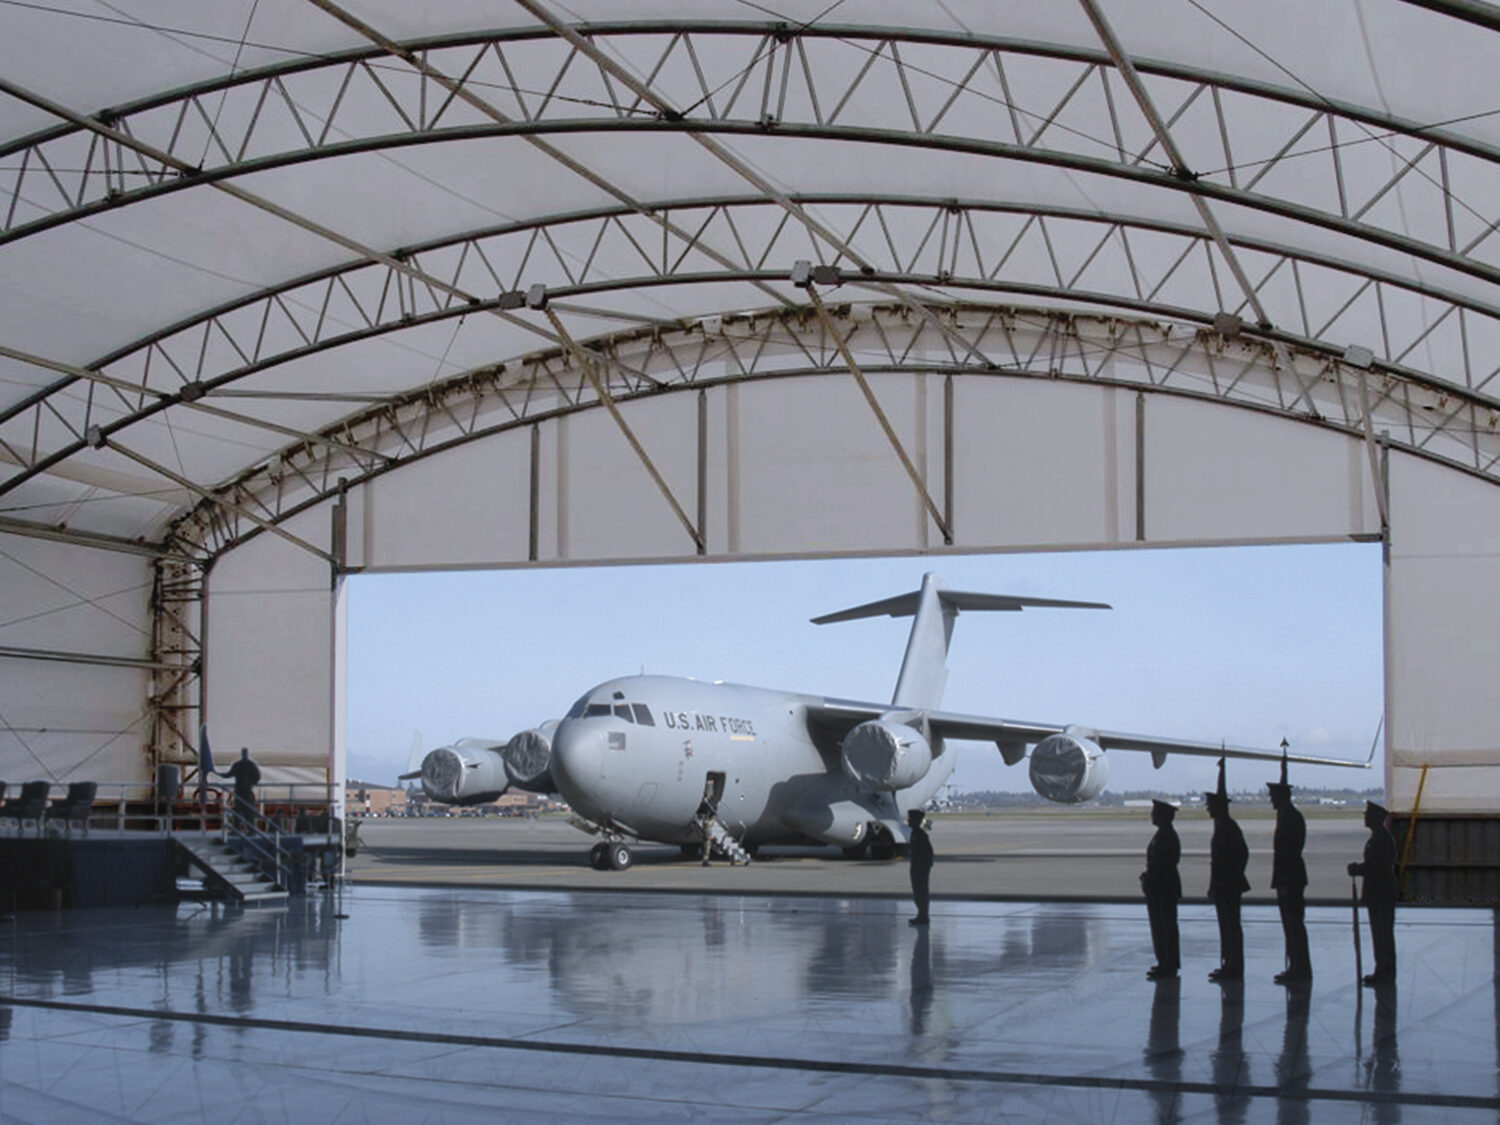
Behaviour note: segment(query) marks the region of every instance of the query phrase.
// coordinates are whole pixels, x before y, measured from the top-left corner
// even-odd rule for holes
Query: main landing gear
[[[633,857],[629,845],[618,841],[596,843],[591,849],[589,854],[591,866],[596,870],[604,871],[608,870],[623,871],[631,865]]]

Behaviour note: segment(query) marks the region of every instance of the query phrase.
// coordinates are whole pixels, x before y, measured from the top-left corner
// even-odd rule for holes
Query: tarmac
[[[897,893],[769,892],[732,885],[748,873],[798,872],[807,857],[707,870],[719,891],[631,884],[653,868],[705,872],[669,855],[613,874],[575,867],[594,887],[543,887],[544,861],[518,874],[537,883],[521,889],[359,880],[270,909],[196,905],[19,913],[0,927],[0,1121],[261,1122],[677,1121],[1494,1122],[1500,1115],[1500,954],[1494,910],[1403,907],[1397,914],[1397,983],[1376,990],[1357,984],[1350,905],[1312,907],[1308,916],[1315,980],[1297,991],[1271,982],[1283,959],[1275,906],[1245,907],[1246,981],[1225,987],[1204,979],[1219,957],[1213,909],[1198,901],[1181,907],[1182,977],[1148,982],[1151,949],[1144,907],[1127,899],[935,897],[930,927],[909,927],[902,863],[877,868]],[[944,860],[941,841],[958,837],[939,820],[935,890],[962,865]],[[815,859],[836,877],[862,865]]]
[[[671,846],[644,844],[633,847],[634,863],[626,872],[596,871],[588,865],[587,852],[594,841],[559,815],[536,818],[380,818],[361,821],[357,854],[348,861],[348,877],[356,883],[723,893],[751,892],[785,895],[903,896],[910,892],[906,865],[897,861],[845,860],[835,848],[766,847],[751,865],[732,867],[720,860],[707,867]],[[1058,809],[935,816],[931,832],[937,858],[932,890],[937,897],[990,900],[1061,899],[1137,902],[1145,849],[1154,830],[1145,810]],[[1309,811],[1305,857],[1309,871],[1308,899],[1332,904],[1349,902],[1351,884],[1345,864],[1360,857],[1367,835],[1360,807],[1328,813]],[[1203,897],[1208,883],[1211,820],[1201,810],[1185,810],[1176,818],[1183,849],[1181,872],[1187,897]],[[1268,808],[1235,810],[1251,851],[1249,901],[1275,902],[1269,886],[1274,817]]]

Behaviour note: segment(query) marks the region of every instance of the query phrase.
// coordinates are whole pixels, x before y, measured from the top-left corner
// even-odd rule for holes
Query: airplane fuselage
[[[851,825],[877,820],[899,826],[908,808],[918,807],[940,788],[952,770],[951,755],[939,755],[920,784],[897,794],[862,794],[840,768],[839,735],[821,733],[809,720],[808,707],[825,702],[818,697],[738,685],[659,676],[636,676],[607,681],[588,692],[561,721],[553,738],[552,769],[557,788],[575,811],[603,827],[642,839],[690,845],[702,837],[697,821],[707,797],[720,821],[745,845],[812,839],[835,842],[840,808]]]

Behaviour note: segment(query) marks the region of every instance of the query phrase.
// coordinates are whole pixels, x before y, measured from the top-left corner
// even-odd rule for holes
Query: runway
[[[22,1122],[549,1122],[1138,1121],[1493,1122],[1500,1111],[1497,1065],[1496,932],[1491,911],[1404,909],[1399,916],[1400,981],[1377,992],[1355,984],[1348,909],[1316,908],[1308,913],[1316,977],[1310,990],[1292,993],[1270,982],[1282,959],[1274,907],[1246,908],[1247,981],[1226,989],[1203,979],[1217,959],[1216,929],[1208,907],[1183,908],[1183,979],[1153,984],[1143,976],[1151,955],[1144,910],[1121,903],[940,901],[927,931],[907,926],[908,905],[896,899],[357,886],[262,912],[195,906],[21,914],[0,933],[0,1119]]]
[[[587,850],[593,840],[559,816],[535,820],[500,818],[369,819],[361,822],[359,851],[347,866],[353,882],[512,888],[560,888],[800,895],[903,896],[910,892],[904,863],[844,860],[834,848],[766,848],[752,865],[731,868],[721,861],[707,867],[683,857],[675,846],[637,845],[634,866],[623,872],[596,872],[587,865]],[[1060,809],[935,817],[932,833],[936,856],[932,893],[939,898],[995,900],[1015,899],[1138,900],[1145,848],[1153,831],[1145,811]],[[1344,865],[1360,856],[1368,834],[1361,821],[1362,808],[1308,815],[1309,901],[1347,904],[1351,886]],[[1206,893],[1211,822],[1202,810],[1186,810],[1176,819],[1183,846],[1181,869],[1186,896],[1200,898]],[[1269,886],[1273,816],[1265,809],[1236,812],[1251,850],[1249,901],[1275,901]]]

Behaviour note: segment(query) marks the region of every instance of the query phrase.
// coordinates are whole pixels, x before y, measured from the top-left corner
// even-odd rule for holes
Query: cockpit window
[[[587,702],[588,697],[584,696],[577,700],[569,710],[565,717],[569,719],[576,719],[583,716]]]
[[[583,717],[608,717],[611,713],[611,708],[609,704],[605,703],[589,703],[584,712]]]
[[[628,722],[634,722],[634,720],[629,705],[622,703],[616,703],[613,707],[614,714]]]
[[[634,712],[635,722],[643,726],[655,726],[653,717],[649,709],[646,705],[640,703],[636,703],[631,705]]]

